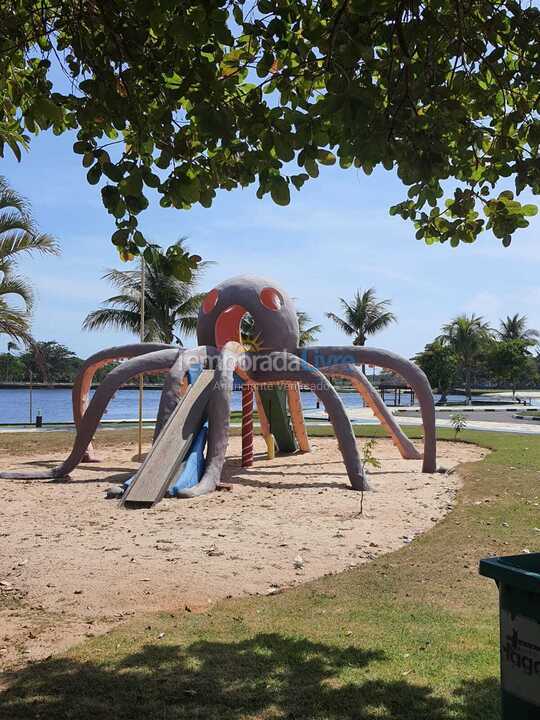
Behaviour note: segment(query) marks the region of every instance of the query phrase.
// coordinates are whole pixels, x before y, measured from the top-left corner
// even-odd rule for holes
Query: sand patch
[[[128,477],[137,467],[134,442],[122,442],[116,447],[96,448],[102,462],[79,467],[70,482],[0,480],[0,667],[44,657],[85,637],[100,633],[136,613],[151,610],[172,610],[186,606],[196,611],[221,598],[249,594],[268,594],[325,574],[338,572],[396,549],[433,526],[450,509],[460,482],[458,474],[421,474],[421,461],[403,461],[389,440],[378,441],[375,451],[383,466],[369,475],[374,492],[364,495],[364,514],[360,514],[361,493],[351,491],[335,439],[314,438],[313,453],[265,459],[263,439],[256,438],[256,464],[247,471],[239,467],[240,438],[231,438],[224,479],[234,485],[233,492],[220,492],[193,500],[164,500],[153,509],[129,511],[104,498],[106,488]],[[485,451],[475,446],[446,442],[439,445],[439,463],[447,468],[484,457]],[[58,464],[64,453],[14,458],[2,454],[2,469],[21,469],[24,463]]]

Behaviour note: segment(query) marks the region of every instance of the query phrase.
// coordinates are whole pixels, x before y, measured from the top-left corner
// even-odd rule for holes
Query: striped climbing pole
[[[242,467],[251,467],[253,464],[253,401],[254,395],[253,390],[253,386],[244,382],[242,389]]]

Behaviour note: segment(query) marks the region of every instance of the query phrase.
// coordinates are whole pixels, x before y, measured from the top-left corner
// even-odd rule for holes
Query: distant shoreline
[[[73,389],[74,383],[35,383],[0,382],[0,389],[38,389],[42,390],[69,389]],[[145,390],[162,390],[162,383],[157,383],[155,384],[146,384],[143,386]],[[133,384],[127,384],[120,387],[119,390],[139,390],[138,382]],[[100,383],[93,383],[91,387],[94,389],[98,387]]]

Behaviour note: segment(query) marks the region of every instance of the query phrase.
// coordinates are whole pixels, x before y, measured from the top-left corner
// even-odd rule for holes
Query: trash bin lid
[[[540,594],[540,553],[525,554],[510,556],[488,558],[480,561],[479,572],[483,576],[491,578],[503,584],[516,587],[529,592]]]

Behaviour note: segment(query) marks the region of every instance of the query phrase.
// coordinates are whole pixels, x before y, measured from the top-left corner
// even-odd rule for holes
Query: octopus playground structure
[[[310,446],[303,415],[300,391],[301,386],[310,388],[324,406],[334,429],[352,489],[369,490],[352,426],[341,400],[330,381],[333,377],[346,379],[362,397],[389,433],[404,459],[422,459],[422,472],[436,472],[435,408],[431,387],[424,373],[413,362],[382,349],[353,346],[299,347],[299,328],[295,307],[287,293],[269,280],[251,276],[239,276],[221,283],[207,294],[200,309],[197,329],[198,347],[191,349],[160,344],[140,343],[106,349],[88,358],[81,369],[73,389],[73,412],[77,433],[71,453],[59,466],[46,470],[0,473],[2,478],[66,478],[79,463],[96,461],[91,441],[110,400],[126,382],[142,374],[165,373],[152,446],[136,474],[126,484],[121,502],[127,507],[150,507],[168,494],[179,497],[194,497],[218,490],[227,450],[230,420],[230,403],[235,377],[242,381],[242,462],[245,467],[253,464],[253,400],[256,406],[262,433],[272,457],[275,442],[281,452],[309,452]],[[420,405],[424,431],[423,456],[415,448],[360,368],[364,364],[375,365],[399,374],[413,389]],[[254,332],[249,351],[242,345],[241,323],[246,313],[252,317]],[[120,360],[119,364],[108,373],[89,401],[93,377],[98,368]]]

